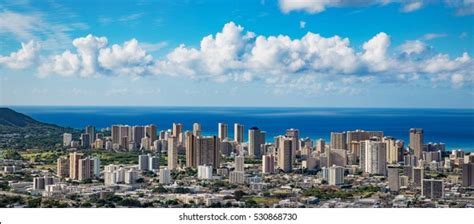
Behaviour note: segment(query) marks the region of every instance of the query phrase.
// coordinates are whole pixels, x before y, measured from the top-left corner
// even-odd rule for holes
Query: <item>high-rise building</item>
[[[188,131],[186,131],[185,134],[185,149],[186,163],[186,167],[197,167],[196,158],[196,139],[192,132]]]
[[[262,173],[265,174],[270,174],[274,173],[275,169],[274,167],[275,159],[274,159],[275,157],[271,154],[269,155],[263,155],[262,158]]]
[[[112,139],[112,144],[120,144],[121,139],[120,136],[120,125],[112,125],[111,131]]]
[[[372,174],[386,175],[386,144],[381,141],[378,137],[374,137],[369,140],[361,141],[361,147],[360,166],[363,172],[367,173]]]
[[[94,162],[89,158],[83,158],[85,159],[80,159],[78,163],[78,176],[77,180],[81,181],[85,180],[90,179],[94,176]]]
[[[212,176],[213,167],[211,166],[205,165],[201,165],[199,166],[198,167],[198,179],[212,179],[213,175]]]
[[[198,166],[201,165],[212,165],[214,169],[215,169],[219,168],[220,164],[220,157],[219,142],[217,136],[197,136],[196,141],[196,163]]]
[[[384,137],[383,140],[387,146],[387,163],[392,164],[396,164],[403,159],[403,141],[397,140],[395,138],[391,137]]]
[[[285,137],[281,137],[279,138],[278,149],[278,167],[285,172],[291,172],[292,168],[292,161],[293,163],[292,156],[293,149],[292,147],[294,146],[293,141],[294,138]]]
[[[242,171],[233,171],[229,173],[229,183],[234,184],[244,184],[245,182],[245,173]]]
[[[347,165],[347,150],[343,149],[329,149],[329,153],[325,153],[328,155],[328,166],[337,165],[335,166],[340,166],[345,167],[343,166]]]
[[[70,133],[64,133],[63,136],[63,146],[70,146],[71,144],[72,138],[72,134]]]
[[[379,139],[383,139],[384,135],[383,131],[368,131],[360,130],[356,130],[354,131],[350,131],[346,132],[346,143],[348,144],[352,142],[358,142],[368,140],[373,137],[378,137]]]
[[[130,169],[126,171],[125,170],[124,178],[124,182],[127,184],[132,184],[136,183],[136,181],[138,178],[138,172],[133,168],[131,169]]]
[[[149,156],[147,155],[140,155],[138,156],[138,160],[139,166],[138,164],[138,169],[142,171],[146,171],[149,170]]]
[[[424,168],[422,167],[414,167],[412,173],[413,171],[413,177],[411,181],[412,182],[414,187],[416,188],[420,188],[422,187],[422,183],[424,178]]]
[[[132,140],[137,148],[141,146],[142,139],[146,136],[145,133],[145,127],[141,126],[133,126],[132,129]]]
[[[465,187],[470,187],[474,186],[474,163],[467,163],[462,165],[462,186]]]
[[[323,139],[319,139],[318,141],[317,139],[316,146],[316,151],[320,153],[324,153],[325,151],[325,140]]]
[[[145,136],[149,138],[150,138],[150,142],[153,142],[157,140],[157,126],[153,124],[152,124],[145,126]]]
[[[179,138],[179,137],[183,130],[183,125],[180,123],[173,123],[172,135],[178,138]]]
[[[56,173],[58,177],[62,178],[69,177],[69,159],[65,157],[61,157],[57,159],[57,173]]]
[[[222,141],[228,138],[228,128],[227,124],[223,123],[218,123],[218,138]]]
[[[410,133],[409,136],[410,140],[409,145],[410,150],[414,152],[412,153],[418,158],[422,158],[423,147],[424,141],[423,142],[424,134],[423,129],[417,128],[411,128],[409,132]]]
[[[159,176],[159,183],[166,185],[171,183],[170,170],[166,167],[162,167],[161,169],[160,167]]]
[[[328,184],[331,185],[340,185],[344,183],[344,168],[340,166],[338,166],[332,165],[328,170]]]
[[[262,154],[261,151],[262,144],[265,144],[265,136],[266,132],[260,130],[256,127],[253,127],[249,129],[248,134],[248,147],[249,157],[252,158],[260,158]]]
[[[95,177],[99,177],[100,175],[100,170],[101,162],[99,158],[97,157],[92,157],[91,159],[93,170],[92,172]]]
[[[37,177],[33,178],[33,190],[37,191],[44,190],[45,188],[45,178],[43,177]]]
[[[330,148],[333,149],[347,149],[346,144],[346,133],[344,132],[331,132],[330,137]]]
[[[159,162],[160,158],[157,156],[148,155],[149,159],[148,166],[149,164],[149,168],[147,168],[151,171],[155,171],[154,172],[159,170],[160,166],[159,167]]]
[[[90,135],[86,133],[82,133],[80,137],[81,143],[81,147],[85,148],[89,148],[91,144],[90,137],[91,137]]]
[[[199,123],[194,123],[193,126],[193,135],[196,136],[200,136],[202,132],[201,124]]]
[[[175,170],[178,166],[178,139],[177,137],[173,135],[168,138],[168,169],[171,170]]]
[[[388,184],[390,191],[394,191],[395,192],[399,191],[400,187],[399,178],[400,177],[399,172],[399,167],[397,166],[390,166],[387,168],[388,178]]]
[[[96,130],[94,126],[88,125],[85,128],[85,133],[89,135],[89,142],[91,143],[95,141],[96,137]]]
[[[422,189],[422,195],[428,198],[433,199],[440,199],[444,197],[444,182],[441,180],[427,179],[423,179],[422,184],[421,191]]]
[[[299,131],[298,129],[290,128],[291,129],[287,129],[285,135],[286,137],[291,139],[292,145],[292,152],[291,156],[293,162],[294,161],[296,157],[297,151],[301,150],[300,149],[300,142],[299,144],[300,139],[299,135]]]
[[[242,143],[244,140],[244,126],[241,124],[235,123],[234,126],[234,141],[240,143]]]
[[[245,164],[244,156],[239,155],[241,156],[236,156],[235,159],[235,169],[233,170],[238,171],[244,171],[244,162]]]
[[[72,152],[74,153],[70,153],[69,158],[69,166],[70,164],[69,173],[69,178],[76,180],[79,178],[79,161],[82,157],[84,155],[76,152]]]

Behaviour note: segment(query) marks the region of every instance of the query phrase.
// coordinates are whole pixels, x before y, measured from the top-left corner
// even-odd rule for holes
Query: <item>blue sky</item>
[[[474,107],[473,75],[474,33],[474,3],[468,0],[425,1],[421,0],[314,1],[308,0],[250,1],[136,1],[46,1],[0,1],[0,105],[84,105],[199,106],[267,106],[330,107]]]

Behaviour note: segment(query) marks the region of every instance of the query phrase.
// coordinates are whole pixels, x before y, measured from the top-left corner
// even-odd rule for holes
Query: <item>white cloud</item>
[[[423,39],[428,40],[429,40],[445,37],[447,36],[447,34],[441,33],[426,33],[428,34],[423,35]]]
[[[0,65],[3,65],[11,69],[23,69],[28,67],[32,65],[35,61],[37,57],[37,52],[38,52],[40,48],[38,44],[34,41],[30,41],[27,43],[21,43],[22,48],[15,52],[11,52],[9,56],[1,56],[0,54]]]
[[[419,40],[416,40],[412,41],[407,41],[403,44],[400,47],[402,51],[403,52],[407,54],[419,54],[425,51],[427,47],[425,43]]]
[[[311,93],[329,91],[334,92],[357,93],[357,83],[416,82],[423,84],[429,81],[459,86],[470,86],[473,74],[472,69],[474,62],[467,53],[453,59],[446,54],[436,54],[430,49],[430,54],[423,53],[427,47],[424,43],[418,40],[406,42],[395,48],[401,51],[390,51],[391,40],[388,34],[380,32],[363,44],[362,51],[351,45],[349,39],[337,36],[326,37],[310,32],[300,38],[291,38],[285,35],[271,36],[257,35],[230,21],[216,34],[203,37],[198,48],[180,45],[161,58],[153,59],[138,40],[132,39],[121,44],[108,45],[107,38],[90,35],[75,39],[73,43],[73,49],[45,58],[38,70],[41,78],[49,75],[90,77],[102,75],[112,75],[129,76],[133,79],[148,75],[162,75],[186,77],[196,80],[210,80],[216,82],[258,82],[278,92],[299,91]],[[458,77],[450,78],[452,74],[459,74]]]
[[[387,55],[387,51],[390,45],[390,38],[385,32],[381,32],[368,41],[363,44],[364,53],[362,54],[362,58],[367,64],[370,70],[376,72],[382,71],[386,70],[391,62]]]
[[[333,1],[329,0],[316,0],[318,1],[310,0],[279,0],[279,4],[280,8],[284,13],[288,13],[292,11],[305,11],[309,13],[318,13],[324,11],[327,5],[328,5]]]
[[[87,28],[87,25],[80,23],[70,21],[69,23],[62,23],[51,21],[49,14],[45,14],[39,11],[35,11],[27,14],[14,12],[14,11],[5,10],[0,12],[0,35],[4,35],[8,37],[12,37],[20,42],[25,42],[33,40],[40,44],[44,49],[51,50],[57,50],[70,43],[71,39],[68,33],[72,30],[83,29]]]
[[[49,75],[72,76],[90,77],[103,74],[112,75],[119,75],[138,76],[147,74],[147,66],[151,65],[153,58],[144,51],[139,45],[138,41],[135,39],[125,42],[122,46],[114,44],[111,48],[106,47],[108,42],[106,37],[97,37],[90,34],[85,37],[77,38],[73,41],[73,45],[78,53],[72,53],[69,49],[61,54],[51,56],[43,62],[39,69],[39,73],[41,77],[45,77]]]
[[[401,6],[400,11],[408,13],[421,9],[424,6],[428,4],[436,3],[436,1],[428,0],[279,0],[279,6],[281,11],[286,14],[295,11],[303,11],[307,13],[314,14],[320,13],[329,8],[356,7],[368,7],[376,5],[379,6],[383,6],[391,4],[397,4]],[[446,7],[454,8],[456,15],[462,16],[474,14],[474,4],[472,0],[444,0],[443,2]]]
[[[414,2],[405,3],[407,4],[403,5],[402,10],[404,12],[411,12],[415,11],[419,9],[423,6],[423,1],[412,1]]]
[[[306,25],[306,22],[304,21],[300,21],[299,23],[299,27],[302,29],[304,29]]]
[[[460,74],[453,74],[451,77],[451,81],[454,86],[459,87],[463,85],[464,80],[464,76]]]

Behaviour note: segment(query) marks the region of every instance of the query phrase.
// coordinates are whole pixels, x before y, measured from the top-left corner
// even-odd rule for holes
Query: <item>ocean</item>
[[[166,130],[171,128],[173,122],[182,123],[187,131],[191,129],[194,122],[201,123],[203,135],[216,135],[218,122],[228,123],[229,129],[229,137],[233,137],[233,123],[240,123],[245,125],[245,130],[255,126],[267,132],[266,139],[272,142],[274,136],[284,134],[286,129],[295,128],[300,129],[300,136],[315,139],[322,138],[329,142],[330,131],[345,131],[358,129],[367,130],[382,130],[385,135],[404,140],[407,146],[410,128],[424,128],[425,142],[444,142],[448,149],[463,149],[467,151],[474,151],[474,109],[422,109],[358,108],[262,108],[240,107],[106,107],[78,106],[16,106],[12,109],[24,113],[40,121],[67,127],[82,129],[87,125],[93,125],[99,128],[109,127],[114,124],[142,125],[151,124],[157,125],[159,130]]]

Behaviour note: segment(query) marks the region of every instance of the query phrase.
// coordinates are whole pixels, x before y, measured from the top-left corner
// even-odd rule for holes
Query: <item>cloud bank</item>
[[[361,88],[361,83],[386,83],[411,82],[420,80],[437,85],[447,84],[457,88],[472,85],[474,62],[466,52],[456,58],[451,58],[445,54],[434,53],[422,40],[413,40],[392,48],[390,35],[383,32],[378,33],[364,43],[360,48],[352,46],[348,38],[338,36],[326,37],[310,32],[299,38],[292,38],[286,35],[270,36],[257,35],[232,22],[228,22],[219,33],[203,37],[198,48],[182,45],[173,49],[161,58],[153,58],[135,38],[120,44],[109,44],[107,38],[90,35],[74,39],[72,43],[73,48],[58,54],[41,57],[38,67],[39,77],[59,76],[68,77],[122,76],[139,77],[153,75],[179,76],[197,80],[205,80],[217,82],[236,82],[243,83],[252,81],[264,83],[275,93],[294,91],[305,93],[314,93],[324,91],[332,91],[346,93],[357,93]],[[0,65],[15,69],[33,66],[38,51],[33,42],[22,45],[21,49],[7,56],[0,56]]]

